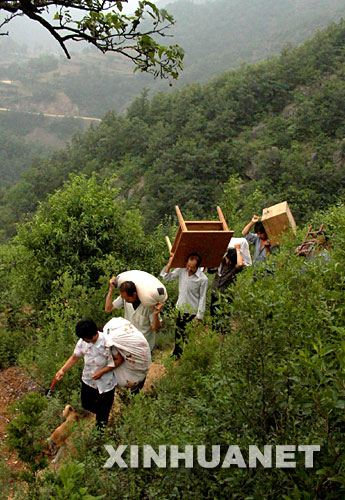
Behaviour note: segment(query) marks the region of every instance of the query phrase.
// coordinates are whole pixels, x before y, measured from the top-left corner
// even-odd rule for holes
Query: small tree
[[[32,498],[38,498],[38,493],[36,489],[36,473],[47,465],[47,458],[41,453],[46,445],[42,440],[41,431],[41,415],[43,411],[47,406],[47,402],[45,398],[36,393],[28,393],[24,399],[15,405],[12,411],[17,413],[7,427],[8,433],[8,441],[9,447],[17,452],[18,456],[27,466],[27,470],[22,473],[22,478],[31,485]]]

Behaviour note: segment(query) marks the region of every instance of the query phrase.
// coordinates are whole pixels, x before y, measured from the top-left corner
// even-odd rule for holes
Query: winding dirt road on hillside
[[[30,115],[49,117],[58,118],[68,118],[79,119],[87,121],[92,121],[101,122],[102,120],[103,119],[91,117],[87,117],[76,115],[66,115],[60,114],[44,113],[25,111],[21,111],[16,109],[4,108],[0,108],[0,112],[5,112],[22,113]]]

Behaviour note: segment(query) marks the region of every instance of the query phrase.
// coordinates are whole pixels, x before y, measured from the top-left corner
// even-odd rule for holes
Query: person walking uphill
[[[233,284],[236,279],[236,275],[243,270],[243,258],[240,249],[240,243],[235,244],[235,248],[228,249],[222,260],[221,264],[217,270],[207,270],[211,273],[216,271],[216,275],[212,284],[212,288],[210,310],[210,315],[214,318],[216,311],[216,305],[219,301],[220,295],[226,293],[228,287]],[[231,296],[227,296],[227,301],[232,302]]]
[[[109,313],[116,309],[120,309],[124,306],[125,318],[133,324],[144,336],[148,342],[151,350],[154,348],[155,340],[155,333],[159,331],[162,325],[159,314],[164,304],[159,302],[155,306],[153,312],[151,308],[143,305],[139,299],[136,287],[133,281],[126,281],[121,284],[120,289],[120,296],[113,301],[112,297],[115,286],[116,279],[113,275],[109,282],[109,290],[106,298],[105,307],[105,311]]]
[[[79,338],[73,353],[63,366],[56,372],[56,379],[61,380],[66,372],[76,364],[82,356],[84,359],[84,369],[82,375],[81,402],[84,409],[96,414],[96,424],[99,429],[103,430],[107,424],[114,397],[116,382],[114,371],[123,361],[122,357],[114,348],[110,349],[105,344],[106,337],[102,332],[98,332],[97,326],[92,319],[85,319],[78,322],[76,326],[76,334]]]
[[[192,321],[197,321],[202,319],[204,314],[206,302],[206,296],[208,283],[208,279],[204,273],[200,269],[201,258],[198,254],[192,253],[187,256],[185,268],[178,268],[170,272],[166,272],[164,267],[160,274],[165,280],[179,280],[179,291],[178,300],[176,306],[178,310],[178,316],[176,321],[175,336],[175,346],[172,355],[178,358],[181,356],[183,349],[182,345],[185,340],[185,331],[187,324]]]
[[[264,261],[272,252],[273,254],[273,249],[265,231],[263,224],[260,220],[260,217],[253,215],[252,219],[245,227],[242,231],[242,235],[251,243],[254,245],[254,254],[253,258],[254,264],[257,264]],[[254,230],[256,234],[249,231],[254,224]]]

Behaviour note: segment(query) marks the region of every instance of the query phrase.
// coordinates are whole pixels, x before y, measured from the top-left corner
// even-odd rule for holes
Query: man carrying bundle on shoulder
[[[129,388],[131,394],[138,394],[144,385],[146,377],[151,365],[151,351],[148,342],[142,333],[129,321],[121,317],[114,317],[104,326],[103,333],[105,337],[105,344],[114,354],[119,353],[123,361],[115,370],[115,375],[118,387],[123,388]]]
[[[113,292],[118,283],[118,278],[122,276],[121,274],[116,278],[114,275],[109,282],[109,288],[105,304],[105,311],[109,313],[114,310],[124,308],[125,318],[133,324],[144,336],[148,342],[151,350],[154,348],[155,340],[155,334],[162,328],[162,323],[159,314],[164,305],[163,302],[166,298],[165,288],[160,288],[159,285],[163,286],[155,277],[142,271],[130,271],[122,273],[124,280],[127,275],[133,279],[122,281],[119,287],[120,295],[113,301]],[[150,286],[154,292],[151,297],[160,296],[157,290],[161,291],[161,303],[153,300],[152,305],[148,305],[147,301],[140,300],[140,293],[138,289],[138,285],[133,281],[138,279],[141,283],[140,289],[145,291],[145,280],[147,280],[147,292],[150,292]],[[155,283],[158,282],[158,287],[152,287],[151,282]]]

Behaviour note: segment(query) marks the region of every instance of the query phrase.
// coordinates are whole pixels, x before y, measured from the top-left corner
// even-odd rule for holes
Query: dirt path
[[[38,391],[39,389],[37,385],[25,375],[23,369],[19,367],[12,367],[0,371],[0,442],[2,446],[7,436],[6,427],[13,415],[9,411],[9,407],[14,401],[22,399],[25,394],[32,391]],[[144,392],[149,392],[152,388],[157,380],[164,376],[165,372],[162,362],[159,359],[152,363],[152,364],[143,389]],[[6,447],[2,450],[2,455],[6,463],[14,473],[23,470],[23,466],[20,460],[16,457],[16,453],[8,450]]]

